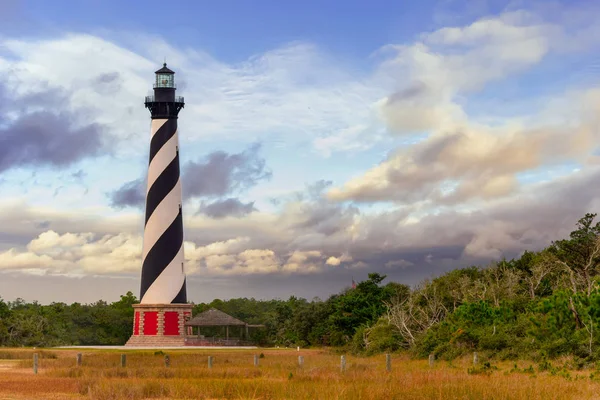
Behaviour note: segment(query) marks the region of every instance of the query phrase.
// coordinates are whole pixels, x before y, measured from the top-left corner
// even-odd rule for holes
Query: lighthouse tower
[[[180,175],[177,121],[179,112],[184,106],[184,98],[176,95],[175,74],[165,63],[162,68],[155,72],[154,95],[145,97],[145,105],[151,112],[151,134],[147,185],[141,280],[140,304],[135,304],[133,334],[126,346],[170,346],[185,345],[185,321],[191,316],[192,304],[187,304],[186,283],[184,263],[182,205],[182,195]]]

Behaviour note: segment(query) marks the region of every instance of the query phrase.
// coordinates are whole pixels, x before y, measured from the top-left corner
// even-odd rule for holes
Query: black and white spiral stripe
[[[177,118],[168,119],[152,119],[150,155],[149,159],[145,222],[142,261],[141,292],[141,304],[160,304],[183,303],[187,302],[184,266],[182,203],[178,145]]]

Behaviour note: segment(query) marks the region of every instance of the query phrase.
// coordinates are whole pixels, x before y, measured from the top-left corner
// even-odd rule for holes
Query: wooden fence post
[[[76,363],[78,367],[82,366],[82,353],[77,353],[76,358]]]
[[[386,354],[386,370],[389,372],[391,372],[392,367],[391,358],[391,354]]]
[[[211,369],[212,369],[213,365],[213,358],[212,356],[208,356],[208,368]]]
[[[126,354],[121,354],[120,363],[121,361],[121,367],[126,367]]]
[[[298,363],[300,367],[302,367],[304,363],[304,356],[298,356]]]
[[[430,354],[429,357],[429,366],[432,367],[434,366],[435,355],[434,354]]]
[[[255,354],[254,357],[254,366],[257,367],[259,366],[259,356]]]
[[[38,372],[38,355],[39,354],[35,353],[33,355],[33,370],[34,374],[37,374]]]
[[[346,366],[346,359],[344,355],[342,355],[341,358],[340,369],[342,373],[345,372]]]
[[[478,364],[478,356],[477,352],[474,352],[473,355],[473,364],[474,366]]]

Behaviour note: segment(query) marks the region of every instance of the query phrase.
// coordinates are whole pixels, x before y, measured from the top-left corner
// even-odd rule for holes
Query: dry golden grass
[[[470,361],[466,359],[451,362],[438,362],[431,369],[426,361],[412,361],[401,355],[394,355],[392,373],[385,371],[385,357],[381,355],[365,358],[347,356],[347,371],[340,373],[340,356],[324,350],[263,350],[169,350],[171,365],[165,368],[163,354],[155,355],[153,351],[127,351],[127,367],[120,367],[120,351],[83,351],[83,367],[76,367],[74,350],[58,350],[46,353],[50,358],[40,358],[38,376],[32,373],[32,350],[19,350],[22,361],[0,360],[0,399],[229,399],[524,399],[531,400],[562,399],[600,399],[600,382],[590,379],[590,371],[561,372],[562,376],[545,372],[523,372],[532,363],[518,362],[519,371],[512,371],[513,363],[496,363],[497,368],[486,374],[469,374]],[[263,352],[259,367],[253,366],[253,354]],[[214,369],[208,370],[207,355],[214,356]],[[303,355],[305,360],[302,369],[298,365],[298,355]]]

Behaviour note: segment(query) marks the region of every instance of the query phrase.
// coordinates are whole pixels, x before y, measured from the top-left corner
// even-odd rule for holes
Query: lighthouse
[[[147,180],[140,294],[140,304],[134,305],[134,315],[133,334],[126,345],[131,346],[176,346],[185,344],[185,322],[191,317],[192,305],[187,303],[183,240],[182,196],[179,154],[179,144],[177,124],[179,113],[184,106],[184,98],[176,95],[175,73],[165,64],[155,72],[154,94],[145,98],[145,107],[149,109],[151,115],[150,144]]]

